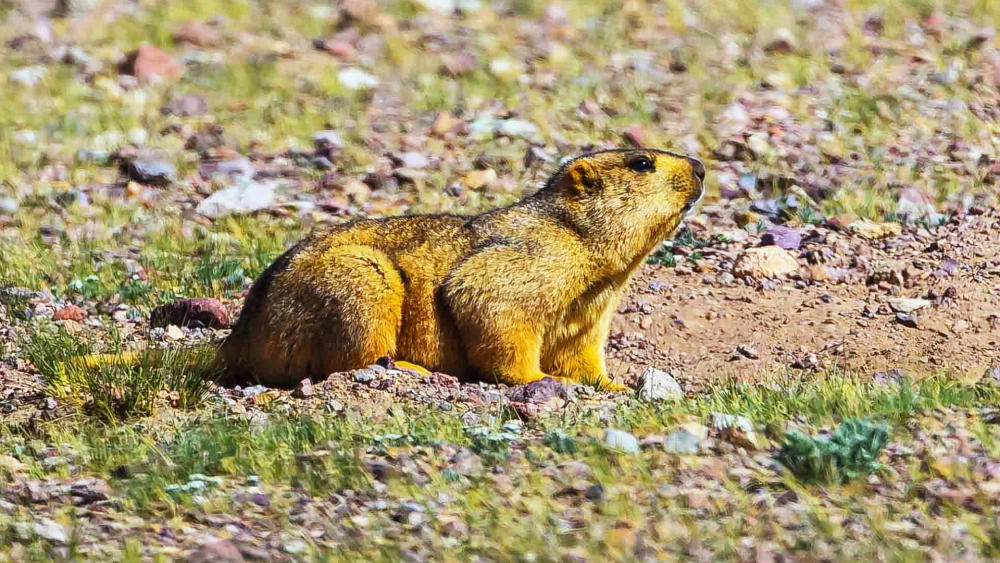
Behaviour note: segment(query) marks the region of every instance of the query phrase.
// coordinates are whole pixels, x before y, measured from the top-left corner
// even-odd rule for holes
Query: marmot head
[[[706,170],[703,163],[697,159],[663,150],[651,149],[614,149],[585,154],[568,161],[552,177],[543,190],[561,192],[569,196],[632,199],[653,205],[664,206],[668,214],[683,214],[689,211],[702,196]]]
[[[614,242],[617,247],[624,242],[637,251],[657,245],[675,230],[683,218],[701,198],[706,169],[699,160],[663,150],[647,149],[617,149],[586,154],[566,162],[539,193],[557,197],[577,225],[589,231],[591,235]]]

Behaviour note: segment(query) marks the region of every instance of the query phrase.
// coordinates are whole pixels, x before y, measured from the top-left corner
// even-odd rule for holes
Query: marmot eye
[[[646,156],[639,156],[630,160],[628,163],[630,169],[637,172],[646,172],[653,171],[655,168],[652,159]]]

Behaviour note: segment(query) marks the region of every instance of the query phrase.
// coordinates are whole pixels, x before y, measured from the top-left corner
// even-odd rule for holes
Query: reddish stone
[[[537,418],[539,415],[541,410],[537,404],[531,403],[515,402],[511,402],[507,404],[513,409],[520,419],[525,420],[531,420]]]
[[[434,372],[430,375],[432,384],[442,387],[459,387],[459,382],[456,377],[446,374],[438,372]]]
[[[525,403],[542,404],[546,403],[553,398],[561,398],[566,396],[567,392],[567,388],[565,384],[557,380],[550,377],[546,377],[515,388],[508,394],[508,398],[514,403]]]
[[[82,322],[88,315],[86,310],[76,305],[68,305],[54,312],[54,320],[69,320],[77,322]]]
[[[182,73],[182,68],[170,54],[152,45],[142,44],[137,50],[130,53],[120,65],[120,71],[125,74],[129,74],[144,82],[159,79],[178,79]]]
[[[293,397],[303,399],[311,396],[315,393],[314,388],[310,379],[303,379],[293,390],[291,394]]]
[[[187,563],[237,563],[245,561],[245,559],[237,546],[228,540],[222,539],[210,542],[199,548],[192,551],[186,559]]]
[[[343,60],[354,60],[357,56],[357,50],[351,43],[345,40],[335,39],[330,39],[323,41],[319,41],[316,46],[321,50]]]
[[[217,30],[204,22],[188,22],[180,25],[176,30],[173,35],[174,40],[180,43],[188,43],[200,47],[211,47],[219,44],[221,40],[221,36]]]
[[[202,298],[198,299],[180,299],[171,303],[160,306],[153,310],[150,316],[150,324],[154,327],[163,327],[171,325],[193,328],[203,327],[217,329],[225,328],[229,323],[229,318],[220,301],[209,298]]]
[[[623,134],[624,140],[629,144],[635,147],[643,147],[646,145],[647,135],[644,129],[638,125],[633,125],[626,129]]]
[[[457,55],[446,55],[442,57],[442,69],[444,73],[455,76],[467,73],[473,71],[478,65],[478,60],[474,55],[468,54],[461,54]]]
[[[941,38],[946,23],[946,17],[941,11],[934,11],[924,20],[923,25],[926,32],[937,39]]]

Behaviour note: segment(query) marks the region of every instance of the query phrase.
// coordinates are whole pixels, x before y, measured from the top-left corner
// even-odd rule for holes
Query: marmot
[[[630,149],[593,152],[568,161],[535,193],[510,206],[476,216],[424,215],[358,220],[309,236],[278,258],[254,283],[230,335],[221,346],[218,358],[229,379],[257,382],[270,387],[290,388],[306,377],[318,381],[335,372],[364,367],[383,357],[468,379],[519,385],[549,376],[609,389],[624,389],[608,377],[604,353],[611,321],[634,273],[656,247],[672,233],[703,194],[704,166],[699,160],[661,150]]]

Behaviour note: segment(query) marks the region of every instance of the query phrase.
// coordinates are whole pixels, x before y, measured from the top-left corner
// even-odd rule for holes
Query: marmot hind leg
[[[325,379],[330,373],[365,367],[374,363],[381,357],[394,355],[402,320],[402,311],[405,289],[401,276],[387,256],[378,250],[363,246],[346,246],[327,250],[311,265],[312,279],[303,281],[303,291],[315,293],[316,317],[309,356],[311,362],[308,370],[312,379]]]
[[[307,377],[315,381],[326,379],[329,374],[369,366],[381,357],[394,354],[401,323],[405,288],[399,272],[384,253],[367,246],[350,245],[321,249],[306,249],[290,261],[286,270],[277,274],[250,332],[255,334],[240,346],[244,355],[256,357],[256,361],[243,363],[258,382],[270,386],[291,387]]]

